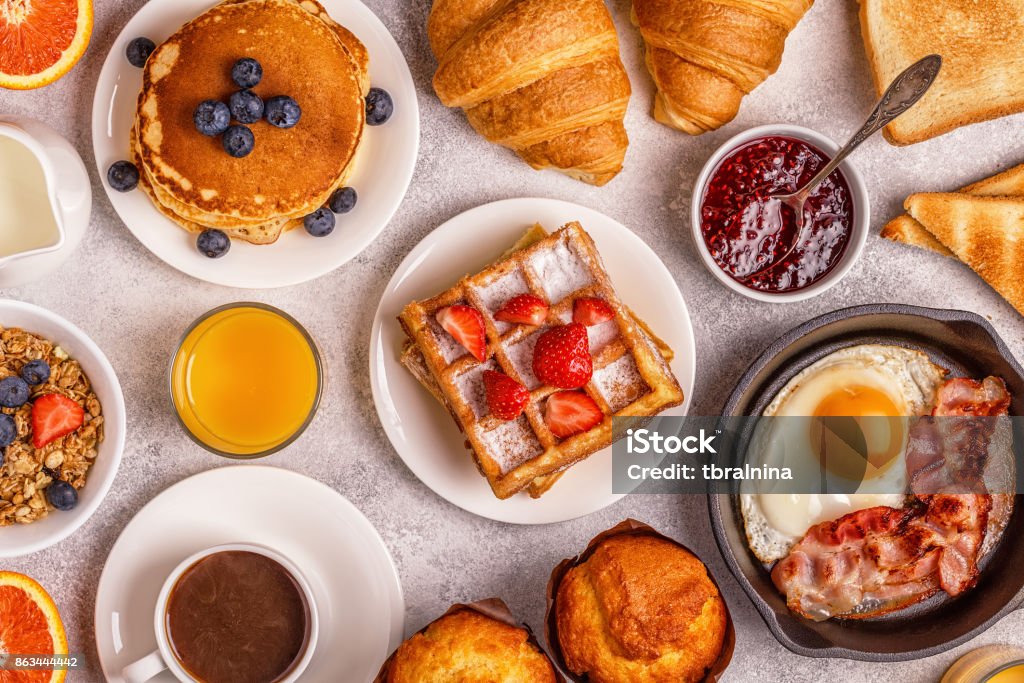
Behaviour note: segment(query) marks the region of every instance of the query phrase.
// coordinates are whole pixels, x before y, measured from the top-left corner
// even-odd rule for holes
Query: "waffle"
[[[412,344],[405,353],[402,362],[416,373],[414,350],[422,355],[422,366],[434,385],[420,379],[446,406],[464,433],[478,466],[498,498],[507,498],[528,487],[537,496],[554,483],[555,475],[612,443],[612,416],[650,417],[683,401],[683,394],[653,336],[634,318],[616,296],[593,242],[578,222],[574,222],[465,279],[433,298],[409,304],[398,317]],[[617,315],[610,321],[588,328],[594,375],[584,389],[606,416],[594,429],[559,440],[548,428],[543,417],[547,397],[559,389],[541,384],[532,371],[533,348],[539,335],[551,327],[571,321],[574,300],[585,295],[606,299]],[[487,339],[487,359],[480,364],[434,320],[437,310],[460,303],[474,306],[483,316]],[[516,420],[502,421],[489,413],[481,374],[487,369],[501,371],[530,389],[530,399],[523,413]],[[539,327],[509,324],[494,320],[493,315],[510,297],[529,292],[543,298],[550,306],[548,320]]]

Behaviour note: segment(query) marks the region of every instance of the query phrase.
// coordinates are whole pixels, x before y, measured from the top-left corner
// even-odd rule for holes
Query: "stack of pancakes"
[[[273,244],[282,232],[302,224],[302,218],[324,205],[334,190],[344,185],[351,173],[364,126],[368,57],[365,47],[346,29],[332,20],[317,2],[307,0],[226,0],[182,27],[152,53],[146,65],[131,140],[132,159],[140,173],[140,185],[163,214],[193,234],[214,227],[235,238],[256,244]],[[278,95],[294,97],[303,112],[296,127],[279,129],[263,120],[249,125],[256,140],[251,154],[237,159],[225,153],[220,137],[203,136],[194,126],[193,113],[200,102],[210,99],[226,102],[238,87],[231,79],[232,65],[244,56],[256,59],[263,67],[263,79],[253,90],[265,100]]]

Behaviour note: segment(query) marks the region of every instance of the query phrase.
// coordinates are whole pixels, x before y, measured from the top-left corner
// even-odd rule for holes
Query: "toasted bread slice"
[[[932,235],[917,221],[906,213],[894,219],[883,228],[881,234],[884,238],[928,249],[951,258],[954,254]],[[1024,196],[1024,163],[962,188],[959,192],[980,196]]]
[[[960,259],[978,273],[1020,313],[1024,314],[1024,279],[1020,276],[1024,269],[1024,198],[980,197],[957,193],[923,193],[910,196],[905,205],[911,216],[922,224]]]
[[[1021,48],[1021,37],[1024,33],[1024,3],[1014,0],[861,0],[860,24],[877,91],[881,93],[900,72],[922,57],[936,52],[944,58],[942,71],[928,93],[911,109],[898,118],[885,129],[885,137],[895,145],[908,145],[944,134],[959,127],[1024,111],[1024,52]]]
[[[881,234],[884,238],[929,250],[947,257],[955,257],[952,251],[947,248],[922,225],[907,213],[895,218],[883,227]]]

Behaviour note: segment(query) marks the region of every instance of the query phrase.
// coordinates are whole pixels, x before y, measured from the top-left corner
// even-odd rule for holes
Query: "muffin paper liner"
[[[547,588],[547,608],[545,620],[545,635],[549,648],[550,656],[565,676],[574,683],[591,683],[588,674],[578,675],[571,672],[565,662],[557,635],[555,599],[559,585],[569,570],[587,561],[593,554],[598,546],[609,538],[622,535],[641,536],[646,535],[664,539],[689,552],[703,562],[700,557],[686,546],[671,538],[664,535],[645,523],[632,519],[627,519],[617,525],[595,536],[589,543],[585,550],[576,557],[563,560],[553,569]],[[726,619],[726,630],[721,653],[704,678],[705,683],[717,683],[730,663],[735,646],[735,631],[730,611],[720,587],[714,576],[708,571],[708,576],[717,589],[725,607]]]
[[[426,631],[429,626],[441,619],[456,612],[468,610],[477,612],[494,620],[519,629],[524,629],[528,635],[528,642],[540,653],[550,661],[550,655],[541,645],[528,625],[517,621],[504,601],[499,598],[491,598],[469,603],[455,603],[443,614],[436,618],[414,634],[410,635],[409,638]],[[397,647],[384,662],[373,683],[384,683],[398,649]],[[554,666],[556,682],[561,682],[565,681],[557,666]]]

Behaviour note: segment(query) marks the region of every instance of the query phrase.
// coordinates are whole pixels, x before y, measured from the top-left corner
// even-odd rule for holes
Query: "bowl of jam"
[[[692,225],[694,240],[706,266],[725,286],[749,298],[770,302],[796,302],[816,296],[834,285],[849,272],[862,251],[869,231],[868,192],[858,172],[846,160],[813,191],[804,206],[803,228],[799,230],[794,212],[773,198],[800,190],[828,163],[839,147],[826,137],[810,129],[789,125],[770,125],[750,129],[730,139],[710,157],[698,177],[693,196]]]

